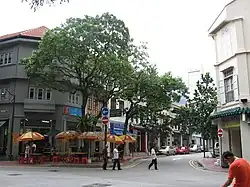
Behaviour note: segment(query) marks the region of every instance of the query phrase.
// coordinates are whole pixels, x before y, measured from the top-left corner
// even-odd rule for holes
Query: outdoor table
[[[73,152],[70,154],[78,157],[88,157],[88,153],[84,152]]]

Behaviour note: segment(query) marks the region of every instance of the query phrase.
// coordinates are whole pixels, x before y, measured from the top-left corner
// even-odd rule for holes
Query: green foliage
[[[128,60],[132,55],[132,50],[136,49],[130,36],[129,31],[122,20],[117,19],[113,14],[105,13],[100,16],[98,15],[94,17],[86,16],[82,19],[78,18],[70,18],[65,23],[58,27],[47,32],[40,43],[37,51],[34,52],[32,56],[23,60],[27,74],[34,83],[63,92],[80,92],[82,96],[82,109],[83,115],[85,110],[88,98],[94,96],[105,104],[109,99],[118,94],[129,84],[130,75],[133,71],[132,62]]]
[[[180,129],[180,133],[183,135],[191,135],[192,133],[196,131],[195,126],[192,125],[192,109],[187,106],[182,106],[174,111],[176,115],[172,122],[172,125],[176,126]]]
[[[209,73],[205,73],[207,74],[201,75],[201,80],[197,82],[197,89],[195,90],[194,97],[190,102],[189,106],[192,110],[192,122],[193,124],[196,128],[196,132],[201,133],[204,139],[212,138],[211,137],[213,127],[211,122],[210,115],[216,110],[217,104],[217,93],[214,82]]]
[[[59,2],[60,4],[63,3],[69,2],[69,0],[22,0],[22,2],[28,2],[30,5],[32,10],[33,9],[35,11],[39,8],[45,5],[46,4],[50,5],[48,6],[54,5],[54,4]]]
[[[151,68],[147,68],[147,74],[146,71],[141,72],[137,78],[133,83],[137,83],[133,88],[140,88],[136,90],[136,92],[132,89],[132,92],[130,92],[130,99],[127,97],[131,104],[128,112],[127,118],[135,118],[140,119],[140,122],[150,134],[153,139],[155,139],[162,135],[166,135],[165,136],[171,132],[171,127],[172,119],[167,113],[172,106],[172,102],[178,102],[182,96],[186,93],[187,89],[185,85],[180,78],[173,77],[171,73],[167,73],[161,76],[159,75],[154,67],[149,67]],[[128,97],[128,93],[124,92],[126,93]]]
[[[95,115],[89,114],[85,114],[85,116],[83,117],[78,117],[78,122],[77,127],[78,131],[83,132],[93,131],[95,127],[96,122],[98,119],[99,118]]]

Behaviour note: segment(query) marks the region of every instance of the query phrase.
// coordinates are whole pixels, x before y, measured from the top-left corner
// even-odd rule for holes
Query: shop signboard
[[[63,114],[73,116],[82,117],[82,113],[81,108],[66,106],[64,106],[63,113]]]
[[[111,134],[118,135],[123,135],[124,127],[125,126],[123,122],[119,122],[111,121],[110,124],[110,130]]]

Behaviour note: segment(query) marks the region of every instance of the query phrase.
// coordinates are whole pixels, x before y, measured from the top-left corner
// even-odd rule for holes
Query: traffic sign
[[[105,125],[106,124],[109,122],[109,118],[107,117],[102,117],[102,121]]]
[[[218,135],[218,137],[222,137],[223,135],[223,129],[218,129],[217,133]]]
[[[102,116],[104,117],[108,117],[109,113],[109,109],[107,107],[103,107],[102,110]]]

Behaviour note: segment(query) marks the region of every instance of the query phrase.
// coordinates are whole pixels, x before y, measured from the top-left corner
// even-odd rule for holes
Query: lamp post
[[[6,89],[5,91],[1,93],[1,98],[5,98],[6,96],[6,92],[13,97],[11,101],[12,103],[12,114],[11,118],[10,131],[9,130],[10,136],[10,142],[9,153],[8,157],[9,155],[9,160],[13,160],[13,156],[12,152],[13,146],[13,137],[12,135],[14,126],[15,110],[15,106],[16,96]]]

